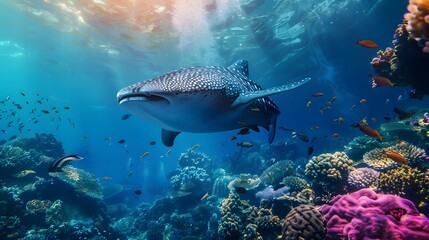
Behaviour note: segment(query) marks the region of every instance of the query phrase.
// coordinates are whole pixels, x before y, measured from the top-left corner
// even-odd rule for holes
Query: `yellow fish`
[[[307,108],[308,107],[310,107],[312,103],[310,100],[306,103]]]
[[[170,149],[169,148],[165,154],[167,157],[171,152],[173,150]]]
[[[17,173],[16,177],[24,177],[30,174],[32,174],[37,173],[33,170],[22,170],[18,175]]]
[[[200,144],[196,143],[198,144],[193,145],[191,148],[191,150],[193,150],[200,146]]]
[[[208,192],[202,196],[200,200],[201,201],[205,199],[209,196]]]

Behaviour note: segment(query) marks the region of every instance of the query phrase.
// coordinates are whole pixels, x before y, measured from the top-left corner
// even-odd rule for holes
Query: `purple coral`
[[[429,239],[429,219],[420,215],[414,204],[409,200],[393,195],[378,194],[371,190],[367,189],[363,189],[347,195],[338,195],[328,203],[320,207],[320,210],[324,215],[327,222],[327,239],[393,239]]]
[[[376,183],[380,173],[370,168],[358,168],[354,170],[348,175],[347,186],[347,188],[352,191],[355,191],[363,188],[376,187]]]
[[[260,199],[274,199],[280,197],[289,193],[289,187],[285,186],[276,190],[271,186],[268,186],[263,190],[256,193],[256,197]]]

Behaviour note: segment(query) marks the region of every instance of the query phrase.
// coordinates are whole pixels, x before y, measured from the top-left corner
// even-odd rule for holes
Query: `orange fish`
[[[371,76],[372,80],[372,88],[385,86],[390,87],[392,87],[394,84],[387,78],[379,76]]]
[[[357,41],[356,44],[360,45],[367,48],[376,48],[379,46],[376,43],[370,40],[360,40],[362,41]]]
[[[380,135],[378,131],[368,126],[362,126],[359,124],[357,124],[357,127],[365,134],[371,137],[380,139],[381,141],[383,137]]]
[[[315,97],[320,97],[324,95],[324,93],[322,92],[318,92],[314,93],[310,96]]]
[[[385,151],[385,149],[382,150],[383,154],[384,154],[390,159],[397,163],[402,165],[407,164],[407,159],[402,155],[396,152],[392,151]]]
[[[250,133],[250,129],[248,127],[245,127],[241,128],[237,134],[240,135],[246,135]]]

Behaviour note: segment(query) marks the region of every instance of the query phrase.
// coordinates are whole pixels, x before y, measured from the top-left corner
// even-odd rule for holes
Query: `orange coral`
[[[417,41],[421,39],[425,41],[429,40],[429,0],[410,0],[407,8],[409,12],[404,15],[404,19],[408,21],[407,29]],[[429,46],[425,45],[423,49],[424,52],[429,52]]]

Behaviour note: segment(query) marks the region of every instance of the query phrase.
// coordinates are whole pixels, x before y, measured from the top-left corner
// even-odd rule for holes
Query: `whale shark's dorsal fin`
[[[163,144],[168,147],[172,147],[174,143],[175,138],[180,134],[180,132],[172,131],[164,129],[162,129],[162,131],[161,136]]]
[[[237,61],[228,67],[228,69],[232,71],[236,71],[240,73],[247,78],[249,78],[249,72],[248,65],[248,61],[242,59]]]
[[[269,96],[275,94],[287,91],[294,89],[303,85],[311,80],[311,78],[306,78],[304,79],[299,81],[284,85],[267,89],[258,90],[254,91],[250,91],[243,93],[240,94],[234,101],[231,106],[233,107],[239,105],[246,104],[256,99]]]

